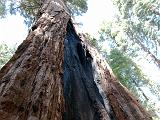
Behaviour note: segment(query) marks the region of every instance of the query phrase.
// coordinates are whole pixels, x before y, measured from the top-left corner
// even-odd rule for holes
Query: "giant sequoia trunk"
[[[7,64],[0,70],[0,120],[73,120],[150,120],[151,118],[135,99],[130,94],[115,78],[107,64],[101,57],[96,50],[91,47],[82,39],[81,40],[76,33],[69,15],[62,1],[58,0],[46,0],[38,14],[37,20],[33,26],[31,31],[24,42],[19,46],[15,54]]]

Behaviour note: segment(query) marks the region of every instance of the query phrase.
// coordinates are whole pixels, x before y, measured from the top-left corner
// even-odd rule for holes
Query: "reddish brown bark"
[[[29,34],[26,39],[18,48],[15,54],[7,64],[1,69],[0,74],[0,120],[39,120],[37,119],[45,120],[49,120],[51,119],[58,120],[62,119],[62,113],[64,110],[64,103],[62,83],[62,74],[63,70],[62,68],[64,47],[63,43],[66,32],[66,27],[70,17],[65,11],[62,3],[50,0],[47,0],[42,7],[41,14],[32,28],[32,30]]]
[[[101,57],[98,52],[87,44],[84,40],[79,38],[75,31],[69,15],[66,11],[65,8],[60,0],[46,0],[31,31],[26,39],[18,48],[15,54],[7,64],[0,70],[0,120],[62,120],[60,119],[69,120],[152,120],[148,114],[132,96],[114,77],[108,65]]]

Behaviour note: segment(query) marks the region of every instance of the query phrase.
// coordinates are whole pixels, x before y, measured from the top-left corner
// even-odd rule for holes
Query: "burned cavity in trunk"
[[[93,59],[91,55],[87,49],[82,43],[80,39],[77,35],[71,22],[68,22],[67,28],[67,32],[64,43],[65,48],[64,49],[64,74],[63,78],[64,82],[64,88],[65,108],[65,112],[63,118],[65,120],[99,120],[103,115],[101,114],[103,114],[101,110],[105,108],[103,99],[99,92],[99,91],[95,83],[93,75],[92,62]],[[110,115],[110,118],[112,118],[112,115]]]

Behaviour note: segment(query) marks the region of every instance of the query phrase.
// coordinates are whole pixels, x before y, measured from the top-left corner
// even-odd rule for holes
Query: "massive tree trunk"
[[[101,57],[96,50],[91,47],[82,39],[81,40],[76,33],[69,15],[62,1],[60,0],[46,0],[43,4],[42,8],[39,13],[37,19],[25,41],[19,46],[15,54],[7,64],[0,70],[0,120],[73,120],[150,120],[151,118],[145,110],[140,105],[134,97],[117,81],[108,65]]]

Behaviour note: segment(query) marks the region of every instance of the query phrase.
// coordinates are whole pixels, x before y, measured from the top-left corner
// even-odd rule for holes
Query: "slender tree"
[[[138,102],[115,78],[107,63],[103,60],[95,49],[86,44],[85,40],[77,35],[71,20],[70,15],[63,0],[46,0],[42,1],[42,5],[37,15],[36,20],[27,37],[18,48],[14,55],[4,67],[0,70],[0,120],[62,120],[60,119],[69,120],[151,120],[150,116],[141,106]]]

